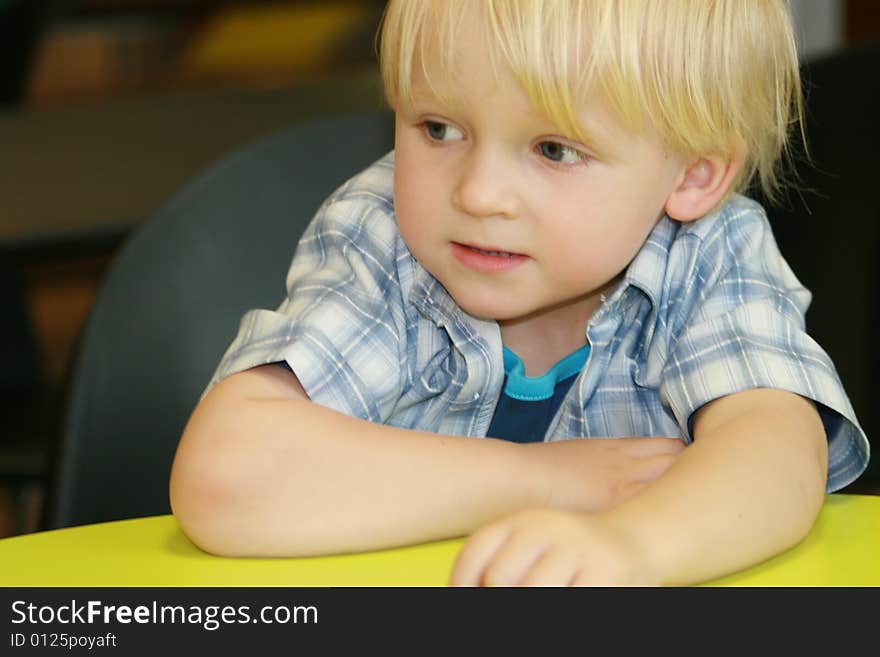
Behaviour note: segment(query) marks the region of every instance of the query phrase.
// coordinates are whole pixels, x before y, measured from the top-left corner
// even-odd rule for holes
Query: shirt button
[[[475,401],[479,399],[480,398],[480,394],[481,393],[478,392],[474,393],[473,400]]]

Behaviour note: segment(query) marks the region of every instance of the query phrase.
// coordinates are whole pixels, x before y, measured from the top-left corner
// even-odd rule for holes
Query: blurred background
[[[373,42],[385,1],[379,0],[0,0],[0,537],[39,529],[52,445],[77,340],[103,276],[116,250],[131,230],[196,173],[234,149],[303,119],[379,108],[382,102]],[[872,0],[793,0],[802,58],[820,57],[880,36],[880,4]]]
[[[237,148],[308,118],[380,108],[382,102],[373,42],[385,0],[0,0],[0,537],[38,528],[53,448],[65,396],[66,379],[75,356],[77,340],[108,265],[126,236],[194,175]]]

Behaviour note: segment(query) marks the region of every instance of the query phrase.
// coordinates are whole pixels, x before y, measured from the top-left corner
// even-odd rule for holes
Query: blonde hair
[[[769,198],[774,198],[782,185],[791,127],[803,124],[797,53],[789,11],[785,0],[389,0],[381,30],[380,61],[387,100],[394,108],[401,102],[412,102],[411,85],[414,65],[420,65],[426,80],[433,87],[429,61],[441,62],[440,74],[452,75],[457,30],[467,4],[476,3],[491,37],[487,57],[508,67],[532,103],[562,129],[578,137],[584,136],[577,120],[577,106],[591,94],[598,93],[625,128],[639,132],[651,127],[669,149],[686,157],[733,154],[744,146],[746,159],[732,191],[743,191],[755,175]]]

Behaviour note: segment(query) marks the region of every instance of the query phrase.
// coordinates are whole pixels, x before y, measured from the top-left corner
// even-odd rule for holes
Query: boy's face
[[[532,106],[510,73],[499,69],[497,78],[485,49],[482,28],[465,20],[454,74],[437,78],[453,81],[440,89],[449,103],[435,97],[415,66],[414,105],[396,107],[395,208],[402,237],[414,256],[470,315],[500,321],[503,336],[506,327],[516,326],[537,338],[550,326],[557,332],[559,321],[575,323],[581,335],[603,292],[617,280],[644,242],[658,219],[684,168],[681,161],[665,152],[656,138],[626,133],[598,102],[582,108],[578,116],[592,140],[589,147],[564,135]]]

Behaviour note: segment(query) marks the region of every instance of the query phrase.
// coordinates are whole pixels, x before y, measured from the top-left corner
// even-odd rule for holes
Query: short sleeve
[[[826,431],[829,448],[828,492],[836,490],[852,482],[865,469],[868,459],[868,443],[829,355],[805,332],[804,315],[811,298],[809,292],[801,286],[779,252],[769,226],[762,214],[752,213],[729,222],[719,222],[717,229],[704,236],[686,283],[678,292],[680,315],[670,320],[677,325],[661,379],[661,397],[671,408],[684,435],[690,437],[694,413],[705,404],[720,397],[748,389],[769,388],[785,390],[816,401]]]
[[[252,309],[243,316],[237,336],[224,355],[208,388],[229,375],[258,365],[286,361],[314,402],[355,417],[381,423],[389,416],[400,394],[405,331],[401,289],[395,262],[399,241],[390,203],[365,192],[351,191],[331,198],[316,214],[300,241],[287,276],[287,296],[277,310]]]

